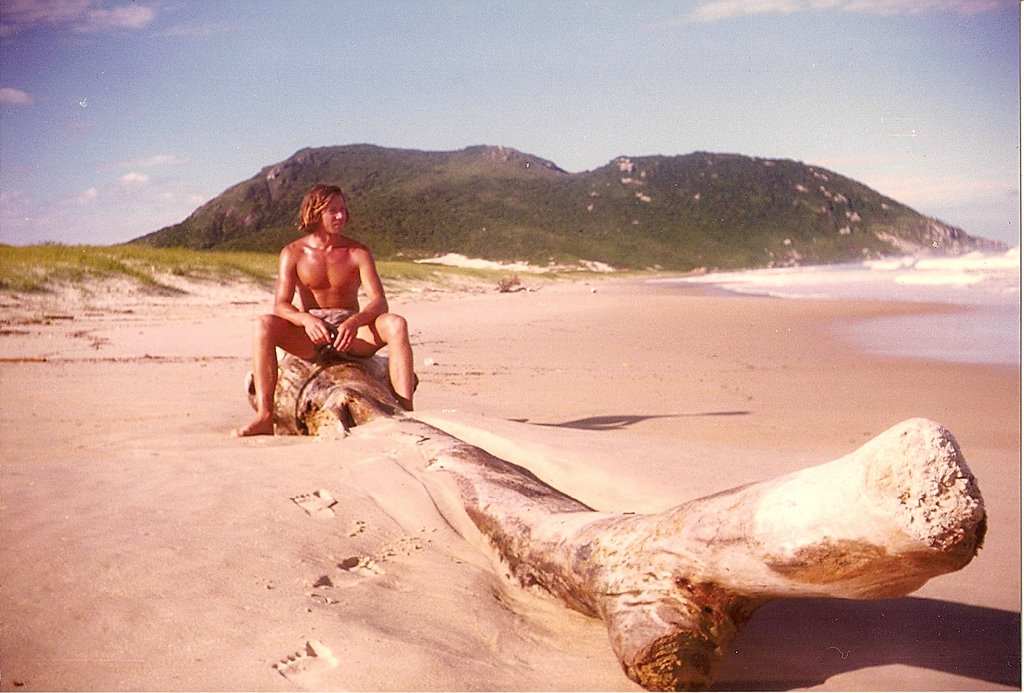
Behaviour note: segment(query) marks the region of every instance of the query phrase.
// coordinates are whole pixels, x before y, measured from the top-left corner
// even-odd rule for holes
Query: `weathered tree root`
[[[812,468],[698,499],[658,514],[640,515],[597,512],[545,483],[530,472],[426,424],[377,407],[374,402],[356,407],[367,420],[387,416],[398,431],[410,434],[428,463],[417,471],[452,525],[459,528],[461,512],[488,538],[519,584],[542,588],[576,610],[604,620],[613,648],[629,678],[650,690],[700,690],[713,684],[721,658],[741,627],[761,604],[779,597],[893,598],[916,590],[932,577],[963,568],[978,552],[986,530],[982,496],[953,436],[938,423],[916,418],[893,427],[845,457]],[[345,371],[347,399],[368,391],[366,369],[350,368]],[[301,404],[290,411],[314,412],[318,406]]]

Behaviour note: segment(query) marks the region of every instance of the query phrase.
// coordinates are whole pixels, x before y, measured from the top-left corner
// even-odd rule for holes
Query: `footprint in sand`
[[[332,581],[328,575],[321,575],[317,580],[313,582],[310,586],[315,588],[326,587],[335,587]]]
[[[326,490],[321,489],[314,492],[297,496],[291,499],[311,516],[322,518],[328,518],[333,517],[335,513],[332,508],[337,502]]]
[[[410,556],[413,552],[424,549],[433,540],[411,536],[399,538],[396,542],[382,548],[375,557],[365,556],[351,556],[338,563],[338,568],[349,573],[367,576],[380,575],[386,573],[380,564],[400,555]],[[365,523],[357,522],[358,530],[348,536],[354,536],[362,531]]]
[[[283,676],[302,686],[303,679],[334,668],[338,665],[338,661],[329,648],[317,640],[308,640],[304,649],[273,665],[276,670]]]
[[[306,594],[316,602],[326,605],[338,604],[338,600],[328,594],[335,586],[335,584],[328,575],[322,575],[317,580],[307,583],[307,586],[315,591]]]
[[[373,558],[366,556],[352,556],[341,561],[338,565],[340,569],[349,573],[368,576],[384,575],[384,571]]]
[[[432,543],[432,539],[414,536],[406,536],[383,548],[380,553],[380,559],[385,560],[401,555],[410,556],[414,551],[418,551],[424,549],[428,545]],[[426,532],[425,528],[420,532]]]
[[[365,577],[374,577],[387,574],[381,564],[394,557],[402,555],[409,556],[415,551],[422,550],[433,541],[429,538],[410,536],[399,539],[392,544],[384,547],[376,556],[354,555],[343,559],[337,564],[337,568],[349,575]],[[329,575],[322,575],[315,580],[307,583],[307,586],[316,590],[329,591],[342,585],[336,584]],[[365,531],[366,523],[357,519],[349,536],[353,537]],[[312,592],[309,596],[328,605],[337,601],[318,592]],[[425,533],[426,529],[420,531]]]
[[[339,600],[329,596],[329,595],[317,593],[309,593],[308,596],[314,602],[327,606],[338,604]],[[310,608],[307,608],[307,612],[312,613],[314,609]]]

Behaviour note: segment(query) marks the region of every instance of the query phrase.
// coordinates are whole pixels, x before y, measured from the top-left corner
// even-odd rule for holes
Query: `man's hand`
[[[329,323],[322,319],[306,313],[303,324],[306,334],[314,345],[321,345],[331,343],[335,332]]]
[[[332,343],[334,348],[339,352],[346,352],[352,345],[356,336],[357,328],[353,327],[351,318],[344,321],[338,326],[337,331]]]

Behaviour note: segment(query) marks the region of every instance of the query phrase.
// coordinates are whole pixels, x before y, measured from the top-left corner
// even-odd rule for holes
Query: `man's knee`
[[[377,331],[386,343],[390,344],[397,342],[408,341],[408,327],[406,319],[399,315],[391,313],[387,313],[380,316],[376,322]]]
[[[254,332],[257,338],[269,336],[275,333],[276,330],[275,321],[276,316],[272,314],[262,314],[254,321]]]
[[[275,346],[279,346],[282,340],[282,335],[290,323],[273,314],[263,314],[256,319],[254,325],[254,337],[257,342],[273,344]]]

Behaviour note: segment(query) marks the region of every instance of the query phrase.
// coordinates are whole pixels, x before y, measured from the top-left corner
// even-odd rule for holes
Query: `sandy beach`
[[[127,297],[115,290],[43,300],[4,295],[0,341],[0,690],[638,690],[619,668],[601,623],[509,582],[486,546],[465,539],[442,517],[423,485],[404,470],[409,447],[375,421],[340,441],[285,436],[234,440],[228,433],[253,415],[242,389],[249,366],[252,318],[270,308],[270,293],[253,288],[197,286],[178,298]],[[842,325],[866,317],[940,309],[920,304],[784,300],[709,294],[627,280],[545,282],[525,279],[529,291],[410,291],[391,297],[392,309],[409,318],[420,381],[415,416],[532,471],[547,482],[596,509],[642,513],[835,459],[906,418],[927,416],[952,430],[984,493],[989,531],[981,553],[961,572],[939,577],[909,597],[885,601],[793,600],[769,603],[755,614],[722,664],[717,690],[1011,690],[1020,688],[1021,529],[1020,524],[1020,368],[1015,366],[961,364],[862,354],[840,337]]]

